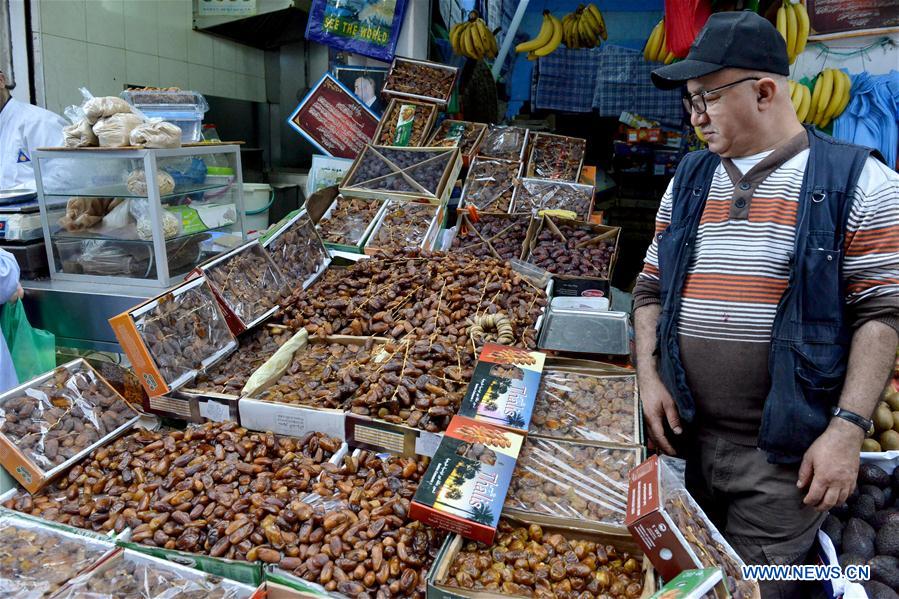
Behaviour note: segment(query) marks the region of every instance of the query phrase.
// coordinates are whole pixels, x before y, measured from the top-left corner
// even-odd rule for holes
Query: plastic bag
[[[310,9],[304,38],[342,50],[371,57],[386,62],[392,62],[406,7],[406,0],[369,0],[360,8],[347,7],[345,0],[314,0]]]
[[[544,210],[562,210],[569,211],[574,214],[577,220],[588,221],[592,211],[593,201],[593,186],[559,181],[524,178],[516,189],[510,213],[538,212]]]
[[[151,148],[177,148],[181,147],[181,131],[180,127],[168,122],[157,119],[143,123],[134,128],[130,134],[130,144],[133,146]]]
[[[521,162],[496,159],[490,159],[479,157],[474,160],[470,169],[462,195],[463,202],[467,205],[472,205],[481,210],[507,212],[511,202],[513,194],[521,169]]]
[[[131,106],[124,100],[118,97],[112,96],[107,97],[92,97],[86,100],[83,106],[85,116],[90,123],[95,124],[101,119],[108,118],[118,114],[131,114],[133,111]]]
[[[143,201],[134,201],[130,203],[129,211],[137,222],[136,230],[139,238],[143,240],[151,240],[153,237],[153,229],[151,215],[149,209],[148,203]],[[162,229],[165,240],[178,236],[182,231],[182,224],[179,218],[167,210],[163,209],[161,213]]]
[[[67,231],[71,232],[89,229],[98,225],[108,213],[124,201],[119,198],[72,197],[67,202],[65,215],[58,220],[58,224]]]
[[[528,137],[528,129],[508,126],[491,126],[488,130],[477,153],[481,156],[511,160],[521,160]]]
[[[145,173],[141,168],[130,173],[126,181],[127,190],[135,195],[146,196],[148,191]],[[175,182],[172,176],[168,173],[161,170],[157,170],[156,175],[156,181],[159,188],[159,194],[160,196],[169,194],[173,192],[175,187]]]
[[[85,240],[82,244],[82,251],[76,260],[85,274],[109,276],[130,276],[140,278],[148,278],[152,257],[152,248],[143,247],[144,244],[131,243],[129,248],[118,242],[102,240]]]
[[[17,377],[20,382],[29,380],[43,373],[50,371],[56,366],[55,357],[55,336],[47,331],[32,328],[28,321],[22,301],[18,300],[13,304],[5,304],[0,315],[0,325],[13,361]]]
[[[130,200],[125,200],[114,207],[102,218],[102,226],[106,229],[120,229],[128,226],[132,221],[130,213]]]
[[[118,113],[111,116],[99,119],[93,127],[93,132],[97,136],[100,147],[125,147],[130,145],[130,134],[132,130],[141,124],[142,120],[138,115],[129,113]]]

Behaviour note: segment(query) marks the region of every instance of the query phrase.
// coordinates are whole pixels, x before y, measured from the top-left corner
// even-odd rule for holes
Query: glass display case
[[[46,242],[51,279],[105,284],[165,288],[177,283],[198,264],[246,240],[240,156],[238,145],[200,145],[175,149],[41,149],[33,154],[42,225]],[[215,173],[230,172],[234,175],[208,175],[211,166]]]

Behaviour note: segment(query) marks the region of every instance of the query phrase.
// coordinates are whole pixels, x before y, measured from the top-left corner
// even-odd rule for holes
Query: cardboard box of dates
[[[437,117],[437,108],[434,104],[394,98],[390,100],[372,140],[374,144],[385,146],[419,147],[424,146]]]
[[[655,575],[641,548],[631,538],[594,531],[581,530],[577,521],[570,521],[567,526],[560,526],[535,516],[502,516],[494,542],[490,545],[468,540],[457,534],[447,537],[429,572],[427,594],[428,599],[492,599],[503,597],[555,596],[554,588],[575,595],[585,591],[596,597],[622,597],[646,599],[654,593],[657,587]]]
[[[522,435],[527,435],[543,369],[545,354],[493,343],[486,343],[480,354],[458,414],[477,421],[508,429]],[[501,339],[503,323],[497,321],[501,314],[491,314],[484,318],[493,322]]]
[[[531,148],[526,172],[528,177],[574,182],[578,181],[583,164],[586,147],[586,139],[570,137],[540,132],[531,135]]]
[[[0,588],[5,597],[47,597],[53,595],[70,580],[75,578],[90,568],[97,562],[117,551],[112,539],[96,533],[74,529],[64,525],[49,522],[3,509],[0,513]]]
[[[185,385],[201,371],[215,364],[236,349],[237,343],[205,278],[199,276],[108,320],[114,333],[149,396],[154,397],[166,394]]]
[[[525,259],[525,242],[532,218],[530,214],[485,213],[474,210],[474,214],[466,210],[458,213],[457,225],[454,230],[454,234],[450,241],[446,242],[451,250],[483,257],[490,256],[502,260]]]
[[[440,124],[426,144],[429,147],[459,147],[462,156],[463,166],[469,166],[474,158],[487,130],[487,125],[483,123],[445,119]]]
[[[325,246],[330,250],[360,254],[364,253],[365,246],[374,228],[379,221],[386,207],[387,201],[353,198],[339,194],[328,202],[321,215],[315,222],[318,231],[323,240]]]
[[[548,521],[561,525],[576,520],[582,528],[618,535],[629,535],[624,523],[627,503],[628,473],[644,459],[644,448],[626,445],[585,441],[565,441],[528,436],[519,458],[506,498],[503,513],[509,515],[539,515]]]
[[[523,163],[519,161],[477,156],[473,161],[467,174],[460,203],[460,208],[472,206],[479,211],[490,212],[509,212],[512,204],[513,195],[523,169]]]
[[[214,577],[189,567],[132,550],[119,549],[95,563],[75,580],[71,580],[54,596],[58,599],[76,599],[86,597],[114,596],[123,599],[149,597],[194,595],[211,598],[246,599],[261,599],[265,596],[262,589],[224,578]]]
[[[447,203],[462,166],[459,148],[395,147],[368,145],[358,156],[338,188],[340,193],[347,197],[382,200],[401,199],[413,201],[423,199],[436,204]]]
[[[444,205],[437,205],[426,203],[406,202],[391,200],[386,203],[385,209],[381,212],[379,220],[375,224],[365,244],[364,253],[371,255],[398,252],[411,248],[434,250],[441,232],[446,210]]]
[[[506,494],[524,439],[522,435],[502,428],[457,415],[451,421],[424,476],[418,486],[409,510],[409,516],[426,524],[463,535],[468,538],[487,543],[493,542]]]
[[[529,178],[522,178],[515,187],[509,213],[532,213],[536,214],[544,210],[563,210],[572,212],[577,220],[584,221],[589,221],[593,211],[594,189],[593,185],[584,185],[575,183]]]
[[[301,209],[275,230],[264,237],[262,244],[287,281],[289,287],[307,289],[331,264],[332,259],[316,229],[312,219],[305,209]]]
[[[0,464],[30,492],[36,492],[94,449],[128,430],[139,418],[139,413],[83,359],[77,359],[22,384],[0,395]]]
[[[514,126],[490,125],[482,141],[477,154],[482,157],[518,161],[524,162],[530,133],[526,128]]]
[[[628,502],[625,523],[628,529],[664,579],[671,580],[683,570],[708,567],[720,567],[724,570],[726,587],[734,599],[747,599],[760,597],[757,582],[741,579],[741,567],[745,564],[720,533],[685,488],[683,480],[683,460],[654,456],[630,472],[629,477]]]
[[[611,280],[617,258],[621,228],[559,218],[545,215],[532,221],[526,243],[527,251],[527,262],[545,269],[552,274],[553,278],[568,281],[582,279]]]
[[[391,65],[382,93],[392,97],[416,99],[444,106],[448,103],[452,94],[458,72],[458,68],[435,62],[396,56]]]
[[[289,291],[285,277],[273,260],[258,241],[254,240],[210,260],[198,266],[193,276],[204,276],[220,305],[228,325],[235,336],[256,326],[277,312],[280,300],[286,297]]]

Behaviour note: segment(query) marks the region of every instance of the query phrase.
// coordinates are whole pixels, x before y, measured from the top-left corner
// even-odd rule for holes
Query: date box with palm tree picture
[[[539,386],[546,354],[487,342],[482,350],[458,413],[462,416],[517,432],[523,435],[527,434]]]
[[[452,420],[415,494],[410,509],[410,516],[427,524],[463,535],[468,538],[486,543],[492,542],[509,485],[524,439],[522,435],[497,426],[457,415]]]

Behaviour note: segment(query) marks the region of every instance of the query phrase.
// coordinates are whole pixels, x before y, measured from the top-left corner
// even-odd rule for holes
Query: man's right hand
[[[664,432],[664,423],[666,419],[672,431],[677,435],[681,434],[682,430],[676,405],[672,397],[656,374],[652,371],[639,378],[640,399],[642,403],[644,419],[650,436],[655,445],[668,455],[675,455],[676,452]]]
[[[7,303],[12,304],[19,300],[23,298],[24,294],[24,290],[22,288],[20,284],[17,284],[17,288],[13,295],[9,299]]]

